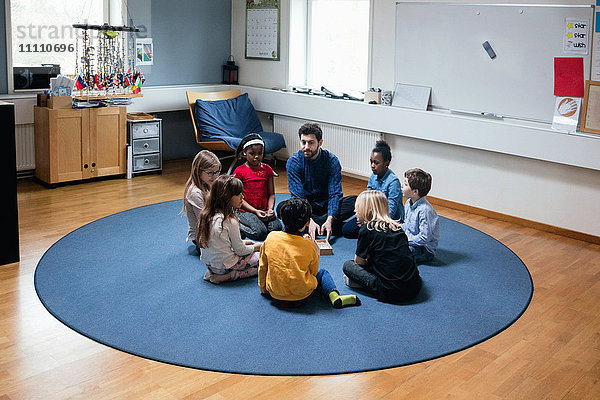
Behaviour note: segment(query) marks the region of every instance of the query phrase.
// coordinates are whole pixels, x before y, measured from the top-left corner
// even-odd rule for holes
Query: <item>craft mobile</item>
[[[74,28],[82,29],[81,42],[81,56],[79,52],[79,38],[76,47],[76,89],[81,91],[82,95],[93,96],[120,97],[124,95],[131,96],[140,95],[141,87],[145,79],[140,69],[135,67],[134,53],[133,48],[135,41],[133,37],[133,32],[139,32],[139,28],[132,26],[92,25],[86,24],[72,24]],[[97,31],[96,46],[93,45],[89,31]],[[129,41],[124,37],[127,33],[131,36]]]

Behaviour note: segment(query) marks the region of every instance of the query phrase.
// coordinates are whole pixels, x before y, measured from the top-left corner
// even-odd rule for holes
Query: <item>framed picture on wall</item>
[[[582,112],[581,132],[600,134],[600,81],[595,81],[587,80],[585,86]]]
[[[136,66],[147,65],[153,65],[153,47],[152,38],[136,38]]]

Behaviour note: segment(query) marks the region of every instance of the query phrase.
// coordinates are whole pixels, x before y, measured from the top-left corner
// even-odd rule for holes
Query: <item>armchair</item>
[[[201,146],[212,151],[223,151],[233,153],[222,158],[235,157],[235,151],[242,138],[249,133],[259,133],[265,142],[265,155],[271,154],[285,147],[285,142],[282,134],[271,132],[264,132],[257,114],[247,94],[242,94],[239,89],[227,91],[202,93],[196,92],[186,92],[188,103],[196,137],[196,142]],[[229,174],[235,165],[236,159],[230,165]]]

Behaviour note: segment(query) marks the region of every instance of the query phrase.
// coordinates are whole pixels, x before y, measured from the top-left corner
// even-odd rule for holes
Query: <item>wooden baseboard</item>
[[[434,205],[450,208],[503,221],[516,224],[523,226],[558,235],[571,238],[596,244],[600,244],[600,237],[559,227],[554,226],[496,212],[447,200],[429,196],[426,198]],[[364,177],[344,172],[344,177],[350,178],[349,180],[354,183],[359,184],[366,181]],[[366,187],[366,183],[363,185]]]
[[[369,178],[361,175],[348,172],[345,171],[341,173],[344,177],[349,178],[351,182],[356,183],[364,182],[365,184],[365,191],[366,189],[366,182],[367,184]]]
[[[550,233],[596,244],[600,244],[600,237],[559,227],[537,222],[484,209],[434,197],[427,196],[427,198],[431,204],[454,209],[503,221],[516,224],[527,227]]]

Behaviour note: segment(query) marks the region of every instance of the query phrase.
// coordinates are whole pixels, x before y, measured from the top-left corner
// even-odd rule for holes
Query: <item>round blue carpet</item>
[[[514,322],[528,306],[533,292],[532,280],[526,267],[512,251],[490,236],[458,222],[442,218],[440,247],[434,264],[418,267],[425,285],[418,299],[406,306],[381,303],[345,286],[341,269],[344,261],[353,258],[356,241],[340,238],[333,242],[334,256],[321,256],[321,268],[328,269],[342,293],[358,293],[363,306],[337,310],[318,295],[300,309],[278,309],[260,295],[256,279],[214,285],[203,281],[204,267],[185,242],[187,219],[180,215],[181,201],[173,201],[137,208],[103,218],[77,229],[56,242],[42,257],[35,272],[35,287],[41,301],[51,314],[74,330],[94,340],[123,351],[158,361],[200,369],[237,373],[276,375],[308,375],[356,372],[400,366],[438,357],[470,347],[500,332]],[[276,194],[279,201],[289,195]]]

